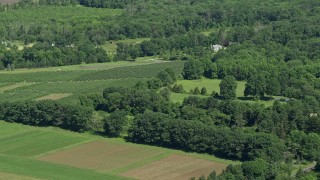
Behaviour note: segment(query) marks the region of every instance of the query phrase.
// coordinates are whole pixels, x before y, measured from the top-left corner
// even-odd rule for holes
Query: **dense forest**
[[[227,0],[160,0],[112,0],[40,0],[36,2],[29,0],[23,0],[16,4],[0,6],[0,69],[28,68],[58,66],[85,63],[101,63],[113,61],[134,60],[138,57],[151,56],[173,61],[185,61],[183,73],[178,75],[170,68],[159,73],[157,77],[137,84],[131,88],[109,87],[99,94],[84,95],[80,98],[81,106],[69,106],[50,101],[18,103],[6,103],[0,105],[0,118],[6,121],[38,126],[55,126],[79,132],[90,131],[113,137],[122,136],[123,131],[127,132],[126,140],[133,142],[211,154],[219,157],[243,161],[242,165],[231,165],[220,175],[213,173],[201,179],[314,179],[318,174],[308,174],[300,169],[294,176],[291,172],[294,164],[305,161],[318,163],[314,170],[320,173],[320,4],[319,0],[259,0],[255,1],[243,0],[239,1]],[[175,84],[178,78],[189,80],[199,79],[203,77],[222,80],[220,84],[220,94],[214,93],[208,97],[188,96],[181,104],[170,102],[170,92],[184,93],[183,87]],[[284,97],[284,101],[277,101],[269,107],[256,103],[248,103],[236,100],[237,81],[246,81],[244,95],[252,100],[266,99],[272,96]],[[126,39],[132,38],[151,38],[137,44],[118,43],[116,55],[112,56],[100,46],[108,41]],[[50,15],[60,7],[72,17],[60,16],[42,18],[40,14],[45,9]],[[101,111],[110,114],[97,126],[90,116],[94,111]],[[32,43],[32,47],[21,49],[7,42],[23,41],[26,45]],[[211,94],[204,89],[194,89],[194,94]],[[221,45],[222,49],[216,52],[211,45]],[[77,7],[84,12],[77,13]],[[94,16],[89,14],[96,12]]]

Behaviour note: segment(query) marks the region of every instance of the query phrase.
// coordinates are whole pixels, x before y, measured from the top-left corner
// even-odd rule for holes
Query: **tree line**
[[[3,46],[0,46],[0,69],[4,69],[25,68],[37,68],[57,66],[61,66],[78,64],[85,63],[102,63],[111,61],[111,58],[109,57],[104,49],[98,47],[98,48],[89,43],[80,44],[77,46],[72,45],[68,46],[64,46],[54,45],[46,43],[38,43],[33,46],[22,49],[24,50],[20,50],[15,46],[11,47],[10,50],[6,50],[7,47]]]
[[[9,122],[19,123],[33,126],[37,126],[44,127],[51,126],[60,127],[60,128],[78,132],[83,132],[88,130],[88,123],[91,117],[92,113],[92,109],[84,108],[86,107],[64,105],[50,100],[36,102],[34,101],[19,103],[4,103],[0,104],[1,109],[0,112],[0,119]]]

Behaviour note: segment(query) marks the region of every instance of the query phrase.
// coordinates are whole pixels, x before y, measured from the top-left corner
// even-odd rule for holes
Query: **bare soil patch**
[[[53,93],[49,94],[45,96],[40,97],[34,100],[56,100],[64,98],[72,95],[72,93]]]
[[[145,180],[153,179],[162,180],[169,179],[180,180],[184,180],[189,179],[192,177],[199,177],[202,175],[208,176],[214,169],[218,173],[220,173],[226,168],[227,164],[219,163],[197,158],[181,155],[171,155],[171,156],[141,167],[137,168],[121,174],[121,175],[138,179]]]
[[[42,160],[76,167],[96,170],[105,172],[113,170],[118,168],[122,168],[137,163],[142,162],[158,155],[163,152],[158,150],[150,149],[142,147],[124,144],[111,143],[104,141],[95,141],[68,149],[60,151],[47,155],[43,156],[38,159]]]
[[[0,180],[40,180],[32,177],[18,175],[4,172],[0,172]]]

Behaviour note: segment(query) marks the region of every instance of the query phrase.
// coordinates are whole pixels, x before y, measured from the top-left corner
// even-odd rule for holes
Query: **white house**
[[[214,45],[211,45],[211,49],[215,51],[213,52],[218,52],[219,50],[224,49],[224,47],[218,44]]]

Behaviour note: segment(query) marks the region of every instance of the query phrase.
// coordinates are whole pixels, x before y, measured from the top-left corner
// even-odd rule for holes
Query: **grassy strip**
[[[104,174],[89,170],[81,169],[76,168],[62,165],[58,165],[45,162],[12,156],[0,155],[0,171],[20,175],[33,177],[38,178],[46,179],[73,180],[79,180],[81,179],[85,180],[90,179],[100,180],[111,179],[117,180],[128,179],[123,177],[108,174]]]

